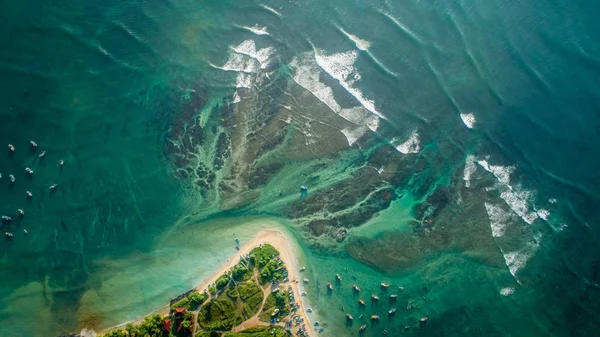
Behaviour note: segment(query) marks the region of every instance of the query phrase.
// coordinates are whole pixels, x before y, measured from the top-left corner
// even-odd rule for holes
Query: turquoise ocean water
[[[14,234],[0,243],[0,336],[57,336],[88,328],[101,329],[143,316],[198,283],[234,253],[233,237],[248,240],[262,228],[281,228],[295,238],[306,266],[308,298],[327,336],[357,336],[360,324],[367,324],[366,336],[379,336],[385,328],[392,336],[600,336],[599,180],[600,154],[600,23],[596,18],[600,5],[588,0],[490,1],[253,1],[117,1],[55,3],[37,2],[3,2],[0,12],[0,177],[0,213],[14,220],[2,222],[2,231]],[[355,316],[354,326],[345,325],[346,312]],[[374,325],[367,318],[375,313],[383,318]],[[308,185],[308,196],[300,197],[299,186]],[[360,296],[351,293],[354,282],[362,288]],[[326,292],[327,281],[336,287],[330,295]],[[367,300],[366,308],[358,308],[357,299]],[[427,326],[420,326],[419,318],[429,316]],[[333,282],[337,272],[344,278],[341,284]],[[381,290],[380,282],[390,283],[388,291]]]

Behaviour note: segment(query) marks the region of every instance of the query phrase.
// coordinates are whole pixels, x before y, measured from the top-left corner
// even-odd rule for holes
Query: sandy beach
[[[295,258],[296,251],[290,240],[283,232],[277,230],[269,229],[260,232],[255,238],[241,246],[239,250],[228,259],[209,277],[194,288],[201,293],[208,290],[209,286],[213,285],[219,277],[231,269],[240,261],[240,257],[246,255],[254,248],[264,244],[269,244],[276,248],[280,253],[280,257],[287,267],[289,282],[281,285],[291,285],[296,300],[300,308],[294,313],[304,319],[306,326],[306,332],[309,337],[314,335],[311,322],[306,311],[307,307],[304,302],[305,298],[301,296],[300,286],[301,282],[300,275],[300,268]],[[269,325],[258,320],[256,316],[236,327],[232,330],[236,331],[253,326],[260,325]],[[144,319],[143,317],[133,322],[128,322],[100,331],[100,333],[105,333],[112,330],[122,328],[129,323],[142,323]],[[168,303],[159,309],[147,315],[157,314],[166,315],[169,313],[169,305]]]

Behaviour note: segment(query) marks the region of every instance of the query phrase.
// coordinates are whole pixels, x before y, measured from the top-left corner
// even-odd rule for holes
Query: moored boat
[[[353,320],[353,316],[349,314],[346,314],[346,316],[347,320],[352,321]]]
[[[377,315],[372,315],[371,318],[373,320],[379,320],[379,316]]]
[[[378,301],[379,299],[379,297],[373,294],[372,296],[371,296],[373,301]]]
[[[342,277],[338,274],[336,274],[336,279],[341,282],[342,281]]]
[[[358,301],[360,305],[364,306],[365,304],[365,302],[361,299],[358,300]]]
[[[362,325],[359,330],[360,332],[361,330],[361,332],[365,330],[367,326],[366,325]]]
[[[353,288],[356,292],[360,292],[360,287],[359,287],[355,284],[353,284]]]
[[[382,282],[381,285],[382,288],[387,289],[389,286],[389,284]]]
[[[329,284],[328,282],[327,287],[331,292],[333,289],[333,288],[330,282]]]
[[[393,315],[396,311],[398,309],[394,308],[392,308],[388,311],[389,315]]]

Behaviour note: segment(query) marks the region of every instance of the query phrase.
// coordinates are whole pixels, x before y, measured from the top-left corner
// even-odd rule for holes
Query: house
[[[163,332],[165,332],[169,333],[171,329],[171,320],[169,319],[165,319],[163,322]]]

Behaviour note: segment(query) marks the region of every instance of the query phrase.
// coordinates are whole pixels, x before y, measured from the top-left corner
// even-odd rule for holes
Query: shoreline
[[[256,234],[258,235],[245,244],[229,258],[223,262],[213,274],[196,286],[192,288],[201,293],[208,290],[209,286],[213,285],[219,277],[239,263],[240,256],[244,256],[253,249],[263,244],[270,244],[280,252],[279,256],[288,268],[288,278],[297,302],[300,307],[295,314],[303,318],[306,325],[307,336],[310,337],[314,334],[312,323],[306,312],[307,307],[304,302],[307,301],[306,297],[302,297],[300,288],[301,280],[299,276],[300,270],[296,259],[297,253],[296,248],[290,241],[287,235],[281,231],[276,229],[265,229]],[[128,323],[138,324],[144,321],[145,317],[156,314],[164,315],[168,315],[170,308],[169,302],[160,308],[138,319],[100,330],[96,333],[103,334],[115,330],[124,328]],[[237,330],[235,326],[233,331]]]

